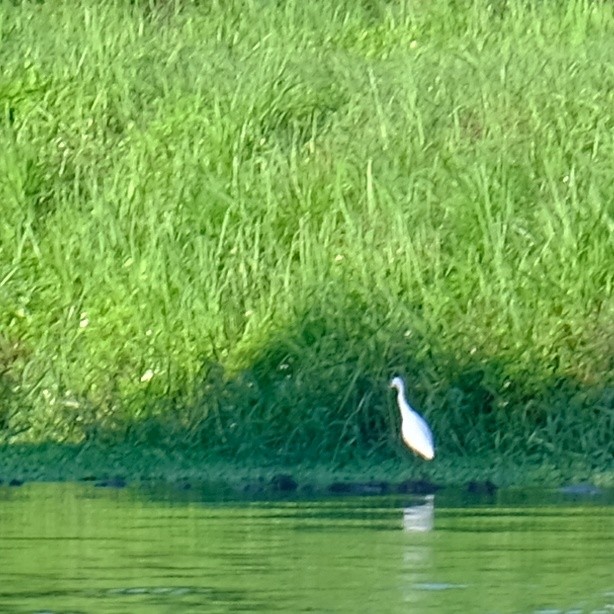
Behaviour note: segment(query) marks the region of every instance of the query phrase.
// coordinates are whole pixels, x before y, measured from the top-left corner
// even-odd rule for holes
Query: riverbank
[[[94,443],[90,465],[113,472],[101,449],[175,450],[199,471],[201,454],[263,466],[262,459],[275,459],[277,472],[293,466],[378,467],[384,462],[405,471],[398,440],[398,414],[388,383],[395,374],[406,376],[410,401],[432,426],[442,464],[428,465],[431,479],[452,480],[457,466],[476,476],[499,458],[520,481],[527,458],[539,470],[607,474],[614,456],[614,260],[611,204],[614,128],[608,109],[614,108],[614,18],[607,2],[470,2],[450,10],[450,3],[252,2],[229,3],[111,2],[1,4],[0,112],[0,442],[25,455],[14,467],[30,467],[27,445]],[[70,469],[58,458],[57,476]],[[41,453],[35,463],[52,468]]]
[[[20,485],[27,482],[85,481],[108,487],[157,483],[174,484],[179,490],[206,484],[222,485],[230,492],[252,496],[292,493],[307,495],[332,494],[430,494],[444,488],[460,489],[474,495],[492,495],[500,488],[537,488],[545,491],[578,484],[607,489],[614,489],[614,463],[604,467],[594,467],[584,458],[569,462],[569,457],[548,460],[496,457],[475,460],[468,458],[440,459],[427,463],[407,453],[406,457],[393,460],[357,460],[350,465],[336,467],[324,461],[318,464],[283,465],[274,463],[237,462],[204,457],[195,450],[191,452],[176,449],[140,448],[124,445],[111,447],[46,444],[13,448],[0,447],[0,480],[5,485]]]

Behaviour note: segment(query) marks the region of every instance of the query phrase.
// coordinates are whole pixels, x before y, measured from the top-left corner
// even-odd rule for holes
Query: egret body
[[[397,401],[401,413],[402,423],[401,427],[402,437],[407,446],[420,456],[426,460],[432,460],[435,454],[434,449],[433,436],[429,427],[425,420],[410,406],[405,397],[405,386],[402,377],[394,377],[389,386],[397,390]]]

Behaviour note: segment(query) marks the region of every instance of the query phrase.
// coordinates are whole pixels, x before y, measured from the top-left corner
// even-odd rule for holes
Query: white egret
[[[403,439],[407,446],[426,460],[432,460],[435,454],[434,449],[433,436],[429,427],[425,420],[410,406],[405,397],[405,387],[403,379],[397,376],[392,379],[389,387],[397,389],[397,401],[401,413],[402,421],[401,430]]]

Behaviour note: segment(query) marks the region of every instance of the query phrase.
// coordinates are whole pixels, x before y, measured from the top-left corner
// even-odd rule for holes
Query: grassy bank
[[[614,416],[613,190],[614,186],[614,16],[609,2],[420,2],[119,2],[85,2],[0,3],[0,208],[0,443],[14,445],[44,442],[161,446],[194,456],[238,459],[247,464],[318,462],[331,467],[408,462],[397,438],[398,416],[386,383],[394,372],[407,375],[411,400],[427,417],[436,434],[439,457],[449,464],[495,459],[581,467],[586,474],[612,475]]]

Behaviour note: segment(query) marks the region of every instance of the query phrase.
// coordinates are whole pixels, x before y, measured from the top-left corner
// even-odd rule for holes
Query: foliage
[[[128,441],[192,447],[235,458],[324,459],[345,464],[358,457],[389,458],[399,453],[396,410],[386,384],[393,373],[407,374],[411,400],[432,424],[441,456],[578,454],[597,467],[612,463],[614,416],[614,346],[612,169],[614,165],[614,19],[608,3],[580,1],[432,2],[341,1],[123,2],[0,4],[0,133],[4,146],[0,154],[0,438],[4,441]]]

